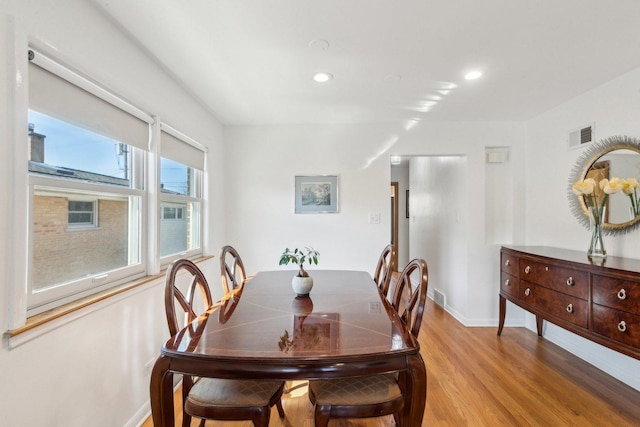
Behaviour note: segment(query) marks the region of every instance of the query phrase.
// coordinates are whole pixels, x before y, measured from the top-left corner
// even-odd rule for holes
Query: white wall
[[[389,199],[390,170],[388,154],[376,158],[389,137],[389,131],[383,126],[337,126],[324,126],[231,127],[225,130],[225,141],[227,145],[227,201],[226,206],[228,242],[238,250],[248,271],[265,270],[277,270],[279,257],[284,248],[311,246],[320,252],[319,266],[310,268],[341,268],[373,271],[381,250],[389,241],[390,220]],[[294,175],[339,175],[339,213],[323,214],[294,214]],[[369,224],[369,213],[381,214],[381,224]]]
[[[414,156],[464,156],[465,172],[463,177],[455,176],[461,168],[435,170],[432,188],[441,187],[432,197],[442,196],[444,190],[460,201],[457,206],[459,222],[466,225],[466,245],[448,250],[449,258],[441,263],[429,260],[429,252],[409,253],[410,258],[423,256],[429,265],[431,277],[459,277],[460,264],[466,269],[466,275],[446,286],[455,297],[448,309],[465,324],[497,325],[499,276],[499,245],[485,240],[485,146],[511,146],[515,172],[524,169],[524,126],[520,124],[498,123],[446,123],[436,124],[424,122],[405,127],[391,124],[317,125],[233,127],[225,129],[225,142],[227,146],[227,235],[229,242],[239,250],[248,270],[278,269],[278,256],[285,247],[312,245],[321,252],[319,268],[341,268],[366,270],[373,273],[380,251],[388,243],[390,222],[389,205],[389,186],[390,178],[389,153]],[[293,183],[295,174],[337,174],[340,178],[340,214],[293,214]],[[412,246],[438,251],[448,243],[451,230],[435,227],[427,233],[411,233],[410,240]],[[514,198],[522,205],[521,179],[513,176]],[[369,212],[381,214],[381,224],[368,224]],[[522,243],[515,231],[511,243]],[[523,211],[516,211],[513,215],[522,215]]]
[[[446,295],[446,309],[459,317],[468,317],[468,253],[468,217],[465,194],[468,182],[467,173],[467,156],[432,156],[430,157],[413,157],[410,162],[410,232],[411,236],[410,249],[411,258],[419,257],[428,260],[429,278],[429,296],[436,290]]]
[[[596,140],[616,135],[640,136],[640,68],[626,74],[545,113],[527,123],[526,206],[527,210],[526,235],[527,244],[556,246],[584,251],[588,248],[590,236],[588,230],[580,226],[569,210],[567,195],[569,174],[581,152],[580,148],[569,151],[567,139],[569,131],[594,123]],[[640,390],[640,361],[624,356],[551,325],[547,325],[545,337],[566,348],[586,360]],[[640,259],[640,246],[638,242],[638,231],[620,236],[605,236],[605,244],[608,254]],[[529,316],[529,326],[533,328],[534,320]]]
[[[0,190],[0,330],[8,330],[11,290],[20,286],[16,281],[15,261],[23,256],[24,236],[14,235],[15,224],[23,219],[13,216],[16,201],[24,200],[26,186],[13,180],[14,157],[20,158],[18,145],[26,141],[26,110],[27,102],[24,76],[13,71],[27,69],[27,43],[88,75],[148,113],[155,114],[168,124],[209,147],[208,162],[210,173],[207,185],[208,198],[215,201],[207,212],[206,248],[219,248],[224,240],[224,213],[218,201],[222,199],[222,164],[223,152],[220,124],[162,71],[160,66],[152,61],[88,2],[80,0],[48,1],[1,1],[0,10],[0,147],[0,182],[7,183]],[[0,426],[133,426],[145,418],[149,409],[149,376],[144,367],[159,354],[160,345],[168,338],[163,301],[163,280],[156,280],[138,289],[80,311],[18,337],[31,340],[11,350],[5,336],[0,351]],[[217,260],[211,260],[203,268],[212,277],[217,277]],[[26,212],[26,206],[20,205],[15,212]]]

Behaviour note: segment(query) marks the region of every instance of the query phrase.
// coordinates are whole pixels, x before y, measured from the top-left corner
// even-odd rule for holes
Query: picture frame
[[[295,213],[338,213],[338,175],[316,175],[314,176],[295,176]]]

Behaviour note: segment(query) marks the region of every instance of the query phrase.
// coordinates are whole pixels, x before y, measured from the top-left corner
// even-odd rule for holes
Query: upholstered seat
[[[359,377],[354,377],[324,381],[311,381],[310,386],[311,392],[315,397],[316,405],[361,405],[376,404],[381,402],[392,401],[399,398],[402,399],[402,394],[397,382],[397,374],[383,374],[381,375],[375,375]]]
[[[218,406],[229,407],[268,406],[272,398],[279,390],[282,385],[282,381],[252,380],[239,380],[202,378],[194,384],[188,396],[186,406],[190,408],[192,413],[197,412],[197,407],[214,407]]]

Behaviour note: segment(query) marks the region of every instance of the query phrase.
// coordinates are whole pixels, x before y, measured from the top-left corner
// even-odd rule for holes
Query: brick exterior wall
[[[127,201],[98,200],[98,228],[84,229],[68,229],[68,197],[35,195],[34,199],[33,238],[33,254],[32,285],[34,289],[79,278],[85,275],[108,271],[128,264],[128,205]]]

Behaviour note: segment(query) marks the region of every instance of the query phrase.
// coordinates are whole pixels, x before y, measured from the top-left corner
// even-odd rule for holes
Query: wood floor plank
[[[496,328],[466,328],[428,299],[420,335],[421,353],[427,366],[427,398],[423,426],[454,427],[467,426],[471,427],[520,426],[524,427],[569,426],[625,427],[640,426],[640,392],[624,384],[525,328],[505,328],[501,337],[496,337]],[[313,410],[303,386],[284,396],[286,418],[282,421],[274,408],[269,427],[313,427]],[[395,425],[391,416],[374,419],[352,420],[331,420],[329,427],[390,427]],[[252,427],[251,422],[218,422],[208,421],[207,427]],[[176,405],[176,427],[181,425],[180,406]],[[154,427],[149,418],[141,427]],[[195,427],[199,424],[194,420],[191,425]]]

